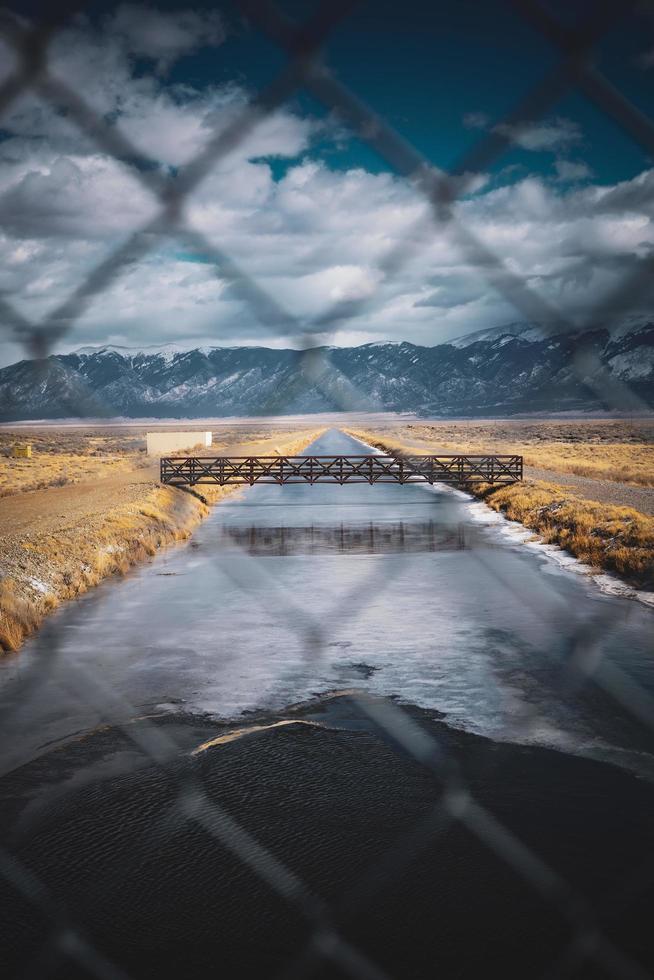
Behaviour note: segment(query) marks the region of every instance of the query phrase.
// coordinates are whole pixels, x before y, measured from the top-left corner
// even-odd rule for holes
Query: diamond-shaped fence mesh
[[[580,92],[650,154],[654,147],[654,123],[617,91],[592,62],[594,48],[642,4],[599,2],[575,28],[564,27],[541,4],[527,0],[508,3],[506,16],[522,18],[560,53],[560,62],[530,91],[520,94],[508,116],[444,174],[340,81],[327,63],[323,47],[358,4],[345,0],[325,3],[303,23],[295,23],[273,3],[241,0],[239,6],[251,25],[277,44],[287,57],[283,69],[224,127],[212,132],[197,157],[169,174],[128,139],[118,124],[98,114],[81,93],[51,70],[48,50],[59,32],[83,7],[79,4],[58,7],[37,23],[3,13],[0,33],[15,55],[15,67],[0,89],[0,112],[6,113],[22,94],[32,92],[75,125],[105,155],[121,162],[157,204],[157,213],[104,258],[63,302],[38,321],[28,319],[7,295],[0,296],[0,324],[5,338],[22,343],[27,357],[45,358],[67,337],[99,296],[163,242],[173,240],[214,265],[216,274],[270,333],[292,336],[304,354],[301,383],[326,385],[336,372],[327,355],[313,349],[317,337],[325,344],[374,300],[338,301],[314,318],[298,318],[187,219],[186,202],[218,164],[290,98],[305,90],[378,154],[423,197],[426,211],[405,237],[378,260],[379,275],[387,282],[429,244],[430,236],[446,227],[461,255],[526,318],[555,334],[580,328],[534,290],[467,227],[460,202],[478,171],[498,160],[509,147],[509,136],[548,112],[568,91]],[[313,976],[389,977],[372,952],[352,939],[349,925],[363,909],[415,871],[422,854],[455,825],[495,857],[564,924],[566,937],[551,953],[549,976],[647,977],[648,971],[611,939],[600,911],[565,873],[511,830],[509,821],[476,796],[468,776],[447,745],[396,699],[349,691],[349,709],[360,725],[434,780],[438,801],[370,862],[351,889],[330,902],[261,836],[246,827],[208,791],[201,768],[171,727],[148,718],[138,700],[127,696],[125,686],[104,681],[82,658],[66,661],[58,622],[50,621],[42,632],[50,651],[18,676],[4,705],[4,730],[40,696],[82,706],[93,720],[121,731],[134,752],[165,773],[171,789],[167,808],[157,816],[162,841],[186,827],[200,827],[208,840],[230,856],[303,921],[302,938],[289,949],[284,977]],[[408,551],[370,566],[339,599],[315,612],[290,592],[243,538],[233,537],[210,560],[216,581],[264,614],[272,633],[280,622],[310,671],[318,671],[332,642],[335,617],[341,634],[374,604],[390,603],[393,587],[412,566]],[[571,697],[602,698],[607,712],[622,713],[644,728],[654,728],[654,703],[639,679],[607,656],[601,640],[613,624],[601,603],[592,616],[574,618],[563,628],[564,642],[538,645],[546,664],[550,695],[564,702]],[[21,858],[9,841],[0,850],[0,875],[19,900],[40,911],[42,935],[23,971],[25,976],[67,976],[74,968],[89,976],[112,978],[127,976]],[[637,394],[602,368],[593,352],[579,346],[570,365],[615,410],[642,408]],[[474,552],[482,572],[533,615],[546,637],[563,610],[540,604],[526,582],[503,578],[486,551]],[[606,309],[616,318],[636,294],[646,296],[651,288],[652,258],[639,264],[601,308],[588,310],[587,323],[607,322]],[[617,896],[621,915],[654,878],[651,860],[644,854],[640,868],[624,867],[624,893]],[[526,739],[540,719],[536,700],[512,718],[513,739]],[[329,389],[340,392],[344,411],[356,404],[357,392],[349,382]],[[98,883],[99,898],[121,902],[118,883]],[[276,681],[284,689],[284,670]]]

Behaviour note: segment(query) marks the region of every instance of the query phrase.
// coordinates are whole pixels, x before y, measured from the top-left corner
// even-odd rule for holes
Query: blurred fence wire
[[[28,91],[65,115],[103,154],[122,163],[158,204],[157,214],[122,240],[67,297],[39,321],[30,321],[8,295],[0,295],[0,332],[23,345],[26,356],[43,359],[68,337],[96,299],[165,239],[174,239],[212,263],[216,273],[270,333],[292,335],[303,354],[300,383],[324,386],[336,371],[325,350],[314,350],[317,338],[322,346],[375,300],[338,301],[314,318],[298,318],[186,218],[185,208],[190,196],[226,155],[232,152],[273,113],[301,91],[308,91],[422,196],[427,209],[411,230],[378,261],[381,282],[390,280],[446,226],[463,257],[524,316],[546,331],[578,333],[581,327],[534,290],[467,227],[460,204],[480,170],[496,162],[510,146],[510,136],[550,111],[567,92],[579,91],[650,155],[654,150],[654,124],[602,75],[592,57],[599,42],[643,6],[631,0],[595,2],[590,15],[572,28],[562,25],[538,0],[510,0],[505,14],[525,21],[560,53],[560,62],[529,91],[522,93],[509,113],[456,162],[449,172],[440,171],[384,119],[338,79],[326,61],[325,45],[358,5],[354,0],[329,0],[298,25],[270,0],[238,0],[243,16],[286,54],[283,69],[242,108],[228,125],[212,132],[198,156],[169,174],[121,132],[120,124],[106,119],[48,64],[51,43],[85,6],[79,2],[50,8],[41,20],[29,22],[6,11],[0,17],[0,35],[16,55],[16,67],[0,88],[0,118]],[[57,626],[45,626],[52,655],[22,677],[14,708],[27,701],[36,687],[53,679],[72,698],[92,707],[100,719],[117,726],[145,757],[167,770],[177,789],[176,820],[196,823],[258,876],[262,885],[299,910],[307,924],[306,946],[294,952],[285,977],[309,976],[326,960],[353,978],[386,978],[383,968],[345,937],[341,925],[355,910],[404,872],[433,838],[457,821],[557,910],[570,927],[570,945],[553,953],[551,977],[569,976],[586,962],[596,963],[609,976],[631,980],[649,975],[604,935],[592,907],[568,882],[476,799],[462,772],[443,746],[396,702],[352,693],[357,710],[400,752],[431,772],[442,791],[438,805],[361,878],[352,894],[344,895],[337,910],[329,908],[297,874],[208,796],[193,761],[180,769],[180,745],[154,721],[129,722],[140,714],[133,703],[79,664],[66,671],[56,670],[60,655]],[[24,975],[39,976],[69,960],[80,964],[94,977],[118,980],[126,976],[122,968],[106,959],[31,871],[6,849],[0,849],[0,873],[9,886],[40,910],[50,926]],[[654,705],[645,690],[599,650],[596,641],[607,626],[602,609],[594,619],[570,623],[566,656],[556,660],[559,694],[564,697],[572,684],[596,686],[639,721],[651,727]],[[326,623],[287,594],[262,561],[233,544],[227,558],[215,555],[216,568],[237,588],[291,625],[309,663],[320,662],[330,635]],[[578,346],[570,366],[612,409],[636,411],[642,406],[636,394],[602,368],[593,350]],[[408,557],[389,566],[380,563],[339,608],[339,623],[344,624],[391,585]],[[586,325],[618,315],[634,295],[650,292],[654,257],[629,274],[602,308],[588,310]],[[340,390],[343,410],[355,406],[358,393],[349,383],[329,387],[331,397]],[[527,731],[532,720],[528,712],[516,724]],[[523,602],[531,606],[535,599],[525,590]],[[514,592],[520,583],[506,581],[506,589]]]

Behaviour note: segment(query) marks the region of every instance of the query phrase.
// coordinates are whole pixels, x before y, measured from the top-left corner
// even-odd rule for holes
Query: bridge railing
[[[359,483],[444,483],[457,486],[477,484],[510,485],[523,478],[523,457],[518,455],[395,455],[385,454],[365,455],[241,456],[220,456],[206,457],[192,456],[162,457],[160,466],[161,482],[168,485],[181,486],[243,484],[252,485],[256,483],[272,484]]]

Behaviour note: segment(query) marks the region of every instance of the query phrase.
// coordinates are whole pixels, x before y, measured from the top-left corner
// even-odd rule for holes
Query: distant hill
[[[422,347],[407,342],[368,344],[352,348],[316,348],[306,352],[253,347],[179,349],[174,345],[137,350],[117,347],[85,347],[66,355],[54,355],[41,362],[25,360],[0,370],[0,417],[3,421],[76,416],[191,417],[309,413],[349,409],[406,411],[426,415],[494,416],[530,412],[590,411],[603,408],[600,385],[595,385],[598,362],[611,378],[625,382],[649,406],[654,405],[654,319],[610,334],[604,330],[545,337],[529,324],[510,324],[433,347]],[[585,380],[572,367],[580,351],[594,355],[584,361]]]

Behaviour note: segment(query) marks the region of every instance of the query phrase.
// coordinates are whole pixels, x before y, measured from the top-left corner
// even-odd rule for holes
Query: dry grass
[[[208,508],[197,498],[171,488],[155,487],[145,497],[146,503],[114,507],[96,521],[62,529],[56,533],[38,535],[23,543],[25,559],[15,564],[13,577],[5,577],[0,582],[0,651],[14,651],[39,626],[45,616],[63,601],[82,594],[108,576],[115,573],[124,574],[132,566],[152,556],[164,545],[187,538],[197,524],[208,512]]]
[[[486,486],[478,489],[475,493],[493,509],[537,532],[546,542],[556,544],[589,565],[616,573],[635,586],[654,589],[654,518],[642,514],[633,508],[612,506],[579,499],[550,484],[528,482],[508,487],[494,488]]]
[[[86,458],[137,457],[146,453],[146,431],[170,431],[177,428],[189,431],[206,432],[210,427],[207,423],[180,421],[178,426],[164,425],[154,422],[147,426],[103,426],[93,427],[25,425],[13,428],[9,425],[0,426],[0,457],[8,455],[13,444],[17,442],[28,442],[32,444],[35,456],[70,454]],[[289,440],[316,427],[276,423],[237,422],[226,424],[212,430],[213,443],[208,453],[230,451],[236,446],[255,443],[264,444],[270,449],[276,439]]]
[[[29,491],[80,483],[93,482],[126,473],[148,470],[156,472],[157,460],[146,456],[146,428],[101,430],[51,427],[47,429],[22,427],[14,430],[6,429],[0,430],[0,497]],[[291,429],[284,426],[246,426],[241,424],[213,431],[213,445],[209,448],[195,451],[206,455],[226,453],[273,452],[276,445],[283,445],[288,455],[306,445],[312,436],[312,430]],[[11,446],[17,442],[30,442],[33,447],[33,456],[29,458],[14,458],[10,456]],[[191,430],[206,431],[201,427],[190,425]]]
[[[375,437],[402,443],[408,448],[414,446],[422,451],[474,453],[484,452],[521,454],[527,466],[602,480],[654,487],[654,423],[645,422],[599,421],[570,422],[467,422],[411,423],[375,430]]]
[[[46,612],[55,607],[56,603],[53,598],[46,606],[46,599],[42,600],[43,612],[37,603],[31,602],[17,595],[14,581],[8,578],[0,580],[0,651],[14,651],[18,649],[25,637],[31,634],[37,628]]]
[[[153,556],[162,546],[188,538],[196,526],[210,512],[207,503],[215,503],[239,487],[201,487],[206,503],[198,496],[142,478],[130,486],[130,495],[118,490],[107,494],[107,504],[96,514],[78,523],[62,520],[51,533],[26,533],[18,541],[4,542],[0,559],[3,571],[0,581],[0,651],[8,652],[17,650],[25,638],[37,629],[45,616],[63,601],[82,594],[108,576],[114,574],[124,574],[134,565]],[[272,454],[276,449],[285,454],[298,453],[320,433],[313,430],[296,430],[275,431],[273,438],[250,440],[229,445],[229,451]],[[48,492],[44,491],[44,502],[48,501]],[[129,495],[129,503],[120,502]]]
[[[34,456],[30,459],[12,458],[0,458],[0,497],[22,492],[79,483],[95,481],[133,470],[137,464],[135,457],[123,456],[106,456],[100,460],[68,453]]]
[[[134,430],[117,427],[113,429],[92,429],[57,426],[42,427],[29,425],[13,428],[6,426],[0,427],[0,455],[6,455],[15,442],[31,442],[36,456],[67,454],[82,457],[97,458],[116,456],[135,455],[145,452],[145,430]]]
[[[525,481],[508,487],[478,486],[473,492],[490,507],[539,534],[544,541],[556,544],[591,566],[616,573],[633,585],[650,589],[654,588],[654,519],[630,507],[620,507],[582,499],[567,493],[558,485],[536,481]],[[373,431],[349,430],[350,434],[380,449],[400,453],[415,452],[415,446]],[[467,451],[467,447],[457,446],[462,451]],[[492,447],[485,445],[486,450],[492,451]]]
[[[146,466],[144,438],[139,434],[112,432],[103,436],[91,431],[50,428],[45,430],[28,427],[14,430],[4,428],[0,433],[0,497],[27,491],[100,480]],[[10,457],[11,447],[15,442],[29,442],[33,448],[33,456],[27,459]]]

